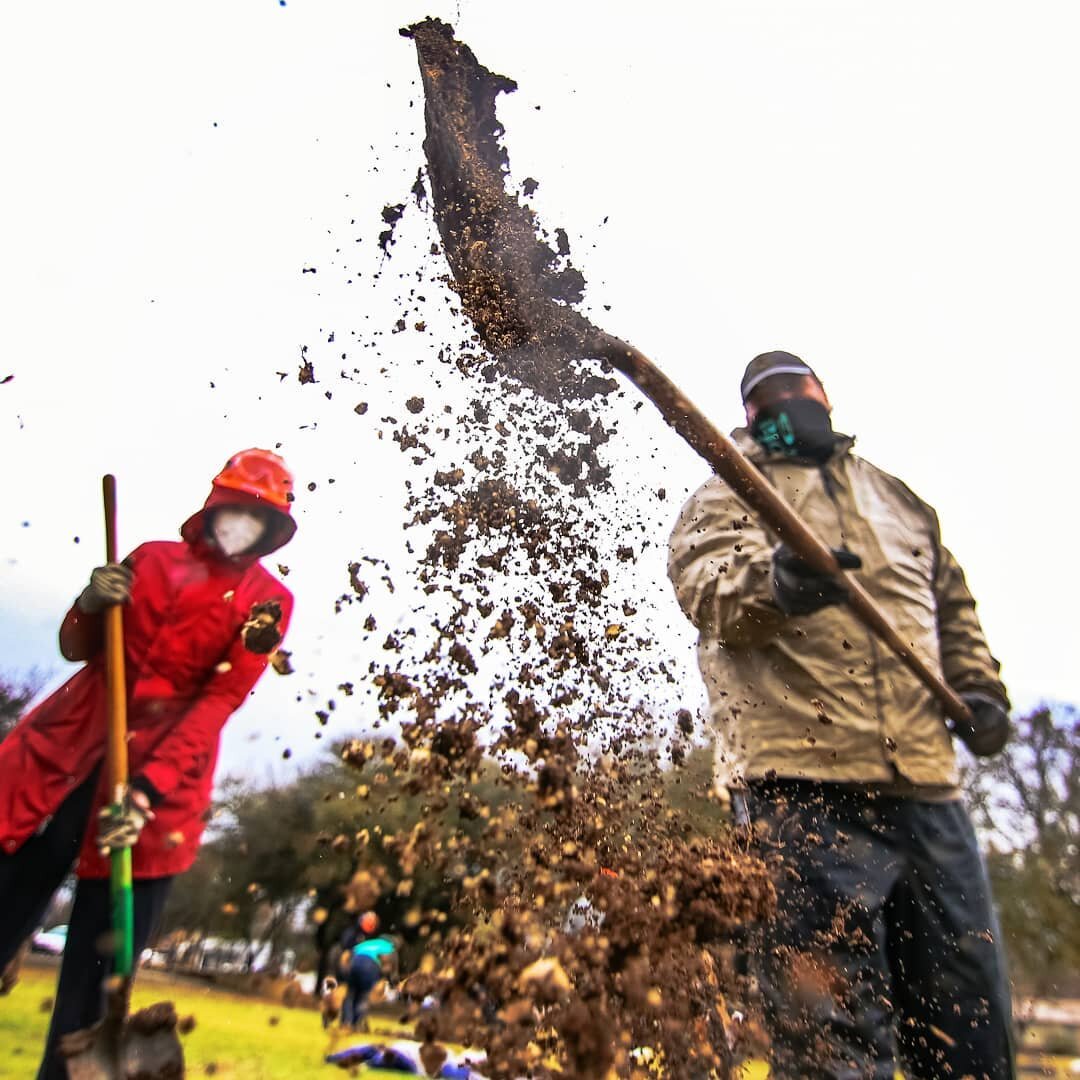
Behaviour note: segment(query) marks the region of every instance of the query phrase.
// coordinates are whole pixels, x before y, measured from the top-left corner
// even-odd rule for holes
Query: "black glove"
[[[993,756],[1001,751],[1007,743],[1010,733],[1010,720],[1007,710],[1000,702],[980,694],[960,695],[972,714],[970,723],[952,722],[951,731],[965,744],[972,754],[979,757]]]
[[[803,615],[813,613],[826,606],[843,603],[849,594],[845,584],[834,576],[821,574],[793,552],[787,545],[782,543],[773,552],[773,565],[772,586],[774,599],[778,607],[787,615]],[[833,553],[842,569],[860,569],[862,565],[861,559],[853,553],[844,549],[833,549]]]
[[[130,597],[132,570],[122,563],[108,563],[94,569],[88,584],[76,601],[79,610],[87,614],[97,614],[107,606],[126,603]]]

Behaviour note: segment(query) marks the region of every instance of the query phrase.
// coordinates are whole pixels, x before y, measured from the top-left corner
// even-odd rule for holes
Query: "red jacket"
[[[127,678],[130,774],[155,794],[155,818],[147,823],[132,854],[135,878],[161,877],[185,871],[194,860],[208,816],[220,732],[231,714],[245,701],[267,665],[267,658],[245,648],[240,631],[254,604],[277,600],[282,612],[280,627],[283,634],[292,608],[292,594],[252,557],[243,566],[221,559],[201,538],[201,514],[184,526],[185,542],[150,542],[139,547],[126,560],[133,570],[132,600],[124,608],[124,637]],[[53,694],[24,717],[0,747],[0,850],[13,853],[104,760],[106,708],[101,616],[89,616],[72,607],[61,630],[61,649],[69,659],[87,659],[86,665]],[[78,866],[79,877],[108,877],[109,864],[94,847],[97,813],[110,800],[103,766]]]

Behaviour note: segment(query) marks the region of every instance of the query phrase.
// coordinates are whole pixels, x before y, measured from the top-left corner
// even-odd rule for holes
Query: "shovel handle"
[[[840,567],[830,547],[818,538],[758,468],[747,459],[732,440],[713,425],[651,361],[632,345],[606,334],[598,342],[597,353],[623,373],[653,402],[671,427],[717,472],[770,529],[781,538],[816,571],[842,579],[848,590],[847,604],[854,614],[890,648],[913,674],[934,694],[948,717],[957,723],[970,723],[971,712],[961,698],[906,642],[862,584]]]
[[[108,730],[107,757],[109,788],[114,802],[120,802],[128,777],[128,760],[126,734],[126,682],[124,664],[122,605],[112,604],[104,608],[105,660],[108,713]],[[116,523],[116,481],[112,474],[102,477],[106,549],[106,562],[117,562]]]
[[[108,718],[106,759],[112,812],[119,813],[128,777],[128,759],[126,711],[126,682],[124,660],[122,604],[111,604],[104,609],[105,665]],[[115,955],[114,970],[120,976],[129,978],[133,969],[133,905],[131,849],[126,847],[110,852],[110,887]],[[105,530],[106,562],[117,562],[116,519],[116,483],[114,475],[106,474],[102,481]]]

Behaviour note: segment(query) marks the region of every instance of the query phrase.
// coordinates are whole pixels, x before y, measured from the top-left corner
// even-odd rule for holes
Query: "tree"
[[[228,784],[215,810],[215,822],[193,868],[177,881],[166,908],[162,927],[164,934],[180,929],[269,944],[272,958],[291,942],[292,925],[307,896],[306,870],[313,859],[317,842],[316,806],[323,790],[319,774],[312,772],[287,785],[259,789],[235,782]]]
[[[999,909],[1013,976],[1037,995],[1052,992],[1064,978],[1080,970],[1080,713],[1074,707],[1042,707],[1015,721],[1015,733],[1004,753],[981,762],[968,781],[973,814],[988,843],[987,863]]]
[[[24,675],[8,675],[0,673],[0,743],[8,735],[39,691],[44,683],[44,677],[37,670],[32,670]]]

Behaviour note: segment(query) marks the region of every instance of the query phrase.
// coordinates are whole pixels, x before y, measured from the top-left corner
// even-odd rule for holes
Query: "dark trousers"
[[[33,836],[14,854],[0,854],[0,971],[40,924],[54,893],[70,871],[81,847],[96,781],[96,774],[68,797],[43,831]],[[67,1070],[56,1051],[60,1035],[92,1025],[103,1015],[103,983],[113,967],[108,940],[111,918],[108,880],[79,880],[76,890],[51,1023],[38,1080],[66,1080]],[[134,881],[134,955],[138,958],[162,913],[172,877]]]
[[[43,830],[30,837],[19,850],[11,854],[0,853],[0,969],[6,966],[25,940],[40,927],[52,897],[70,871],[79,853],[95,789],[97,774],[96,769],[94,775],[72,793]],[[17,782],[17,778],[6,777],[4,783]]]
[[[782,1080],[892,1080],[898,1062],[908,1080],[970,1077],[979,1080],[1014,1080],[1011,1003],[988,882],[971,823],[961,803],[882,797],[832,784],[779,780],[751,785],[750,804],[763,855],[770,864],[778,901],[776,917],[763,927],[753,952],[773,1048],[773,1077]]]
[[[366,1016],[368,997],[375,986],[383,977],[380,965],[370,957],[361,955],[352,958],[347,979],[348,991],[343,1005],[342,1016],[342,1025],[355,1026]]]

